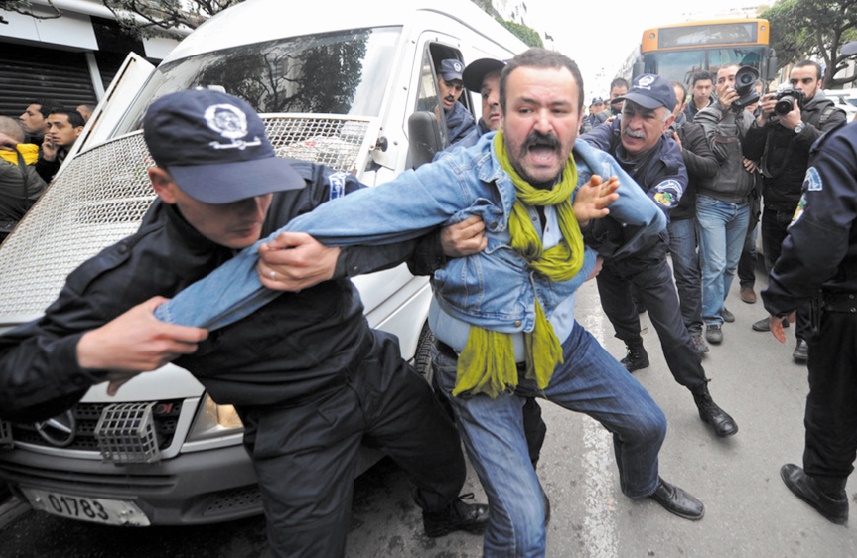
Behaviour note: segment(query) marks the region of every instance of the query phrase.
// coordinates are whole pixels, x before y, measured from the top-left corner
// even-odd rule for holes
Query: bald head
[[[21,126],[15,119],[5,116],[0,116],[0,132],[7,135],[18,142],[24,142],[24,132]]]

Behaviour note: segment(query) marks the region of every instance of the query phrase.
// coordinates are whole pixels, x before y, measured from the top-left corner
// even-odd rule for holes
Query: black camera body
[[[739,98],[732,103],[732,109],[739,111],[759,101],[760,96],[754,85],[759,78],[759,73],[755,68],[748,66],[743,66],[736,72],[734,85],[735,91],[739,94]]]
[[[777,102],[774,109],[775,113],[780,117],[784,116],[793,110],[796,102],[798,107],[802,107],[804,100],[804,94],[802,90],[789,85],[777,91],[776,98]]]

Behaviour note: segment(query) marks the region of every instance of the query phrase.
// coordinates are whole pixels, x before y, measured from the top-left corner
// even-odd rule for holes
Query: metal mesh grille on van
[[[154,164],[145,146],[141,131],[106,142],[78,155],[65,167],[48,190],[0,248],[0,323],[12,324],[37,319],[57,296],[67,274],[83,261],[107,246],[136,231],[145,212],[155,197],[147,177],[147,168]],[[364,167],[372,141],[377,137],[377,124],[372,128],[372,119],[330,117],[315,115],[263,115],[268,135],[279,156],[295,158],[324,164],[347,173]]]

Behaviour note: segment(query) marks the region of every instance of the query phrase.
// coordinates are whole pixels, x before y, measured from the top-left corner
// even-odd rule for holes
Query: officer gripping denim
[[[657,455],[666,430],[665,417],[642,386],[573,320],[574,293],[584,279],[593,275],[594,253],[583,246],[580,228],[609,212],[626,226],[631,242],[657,235],[665,227],[665,217],[609,156],[575,142],[582,105],[582,79],[575,63],[564,56],[534,48],[510,60],[502,72],[503,132],[484,137],[473,148],[453,152],[434,163],[406,173],[392,182],[323,205],[292,222],[293,229],[309,231],[334,244],[382,243],[478,213],[485,222],[488,245],[484,252],[453,260],[433,280],[435,303],[448,320],[469,324],[467,340],[440,329],[434,334],[450,347],[463,346],[456,365],[437,359],[445,391],[450,394],[458,425],[469,456],[488,495],[492,510],[483,548],[486,556],[542,556],[545,546],[544,512],[536,474],[530,466],[519,413],[525,397],[535,395],[596,417],[613,433],[623,492],[633,498],[650,497],[671,512],[689,519],[701,519],[704,504],[658,477]],[[241,257],[241,275],[218,269],[226,277],[252,278],[253,257]],[[198,285],[187,292],[209,301],[212,292]],[[218,295],[220,302],[244,304],[240,299]],[[515,355],[515,340],[523,340],[524,355]],[[170,305],[166,312],[175,319],[185,319]],[[173,302],[185,309],[194,306],[179,297]],[[217,280],[216,287],[234,286],[234,281]],[[234,307],[219,306],[216,313],[223,315]],[[619,177],[602,182],[600,174]],[[509,458],[521,466],[507,467]]]

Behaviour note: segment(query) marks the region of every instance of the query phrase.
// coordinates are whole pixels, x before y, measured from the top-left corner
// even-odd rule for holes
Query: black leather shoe
[[[732,417],[718,406],[713,400],[709,392],[706,383],[692,389],[693,398],[698,409],[701,420],[706,423],[712,426],[716,435],[720,437],[727,437],[736,434],[738,430],[737,424]]]
[[[795,496],[805,501],[831,522],[841,525],[845,525],[848,519],[849,505],[846,492],[842,490],[834,496],[822,493],[814,479],[808,475],[799,467],[793,464],[786,464],[781,469],[781,476],[785,484]]]
[[[798,364],[805,364],[808,359],[808,346],[806,342],[802,339],[798,339],[793,355],[794,362]]]
[[[692,520],[698,520],[702,518],[704,514],[704,504],[699,500],[688,494],[680,488],[670,484],[659,478],[659,483],[654,493],[648,497],[662,506],[668,511],[681,517]]]
[[[481,535],[487,525],[489,517],[489,508],[487,504],[469,503],[464,502],[465,499],[471,499],[475,496],[471,493],[459,497],[442,510],[434,512],[423,511],[423,519],[425,534],[430,537],[437,537],[444,536],[454,531],[461,530]]]
[[[642,345],[638,347],[628,347],[628,352],[624,358],[620,362],[630,373],[640,369],[646,368],[649,366],[648,353]]]
[[[758,321],[753,324],[752,327],[753,330],[759,332],[770,332],[770,323],[768,317]],[[790,322],[785,318],[782,323],[784,328],[790,328]]]

